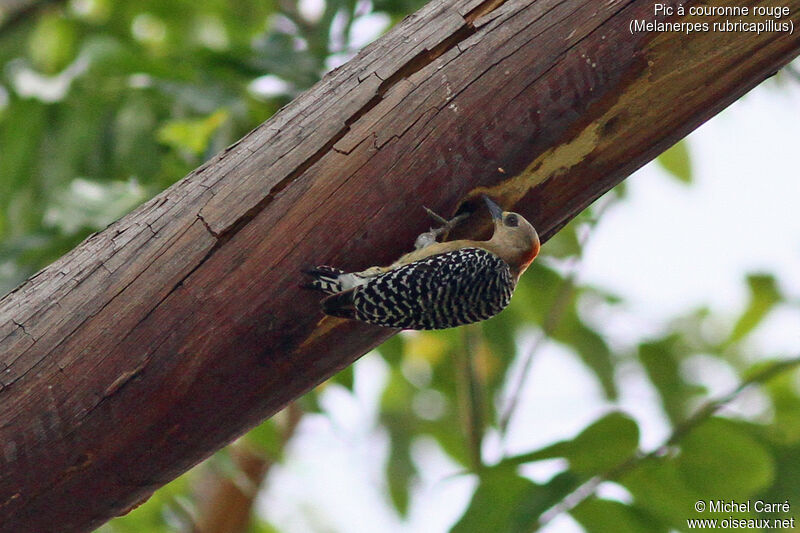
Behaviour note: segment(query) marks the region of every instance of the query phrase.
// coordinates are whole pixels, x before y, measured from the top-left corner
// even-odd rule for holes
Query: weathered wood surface
[[[387,338],[391,330],[320,317],[317,295],[297,290],[301,268],[322,263],[357,269],[394,260],[429,224],[420,204],[449,215],[483,191],[525,214],[547,238],[594,199],[796,56],[800,47],[798,33],[629,33],[630,19],[653,19],[653,2],[642,0],[434,0],[237,143],[154,199],[85,242],[0,301],[0,529],[17,532],[86,531],[121,512]],[[800,0],[785,0],[795,24],[800,16]],[[479,234],[485,227],[473,221],[466,231]],[[773,4],[743,0],[740,5]]]

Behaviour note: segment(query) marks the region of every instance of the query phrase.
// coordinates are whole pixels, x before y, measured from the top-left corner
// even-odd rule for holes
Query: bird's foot
[[[450,220],[447,220],[434,212],[430,209],[424,206],[423,207],[427,213],[437,222],[442,225],[436,228],[432,228],[428,231],[418,236],[415,242],[415,249],[419,250],[437,242],[437,239],[439,235],[447,233],[463,220],[468,217],[468,213],[463,213]]]

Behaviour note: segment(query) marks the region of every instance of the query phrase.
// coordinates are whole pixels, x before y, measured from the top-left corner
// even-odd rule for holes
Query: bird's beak
[[[486,195],[482,195],[482,196],[490,212],[493,219],[498,220],[502,219],[503,210],[493,201]]]

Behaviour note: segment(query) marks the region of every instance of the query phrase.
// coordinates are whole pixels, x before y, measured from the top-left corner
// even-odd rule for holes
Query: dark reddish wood
[[[236,144],[154,199],[85,242],[0,301],[0,522],[8,531],[87,531],[148,497],[150,493],[386,339],[392,331],[320,316],[317,295],[298,290],[301,268],[321,263],[356,269],[389,262],[410,248],[415,236],[430,226],[421,204],[447,216],[485,192],[528,216],[547,238],[594,199],[796,56],[800,47],[799,33],[628,33],[630,19],[653,19],[653,2],[642,0],[434,0]],[[794,23],[800,18],[800,0],[785,0]],[[464,231],[476,235],[486,229],[477,215]],[[771,4],[744,0],[736,5]]]

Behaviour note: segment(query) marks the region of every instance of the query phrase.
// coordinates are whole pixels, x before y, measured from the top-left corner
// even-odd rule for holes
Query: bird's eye
[[[517,227],[519,223],[518,216],[514,214],[510,214],[506,216],[505,221],[504,221],[506,226],[511,227]]]

